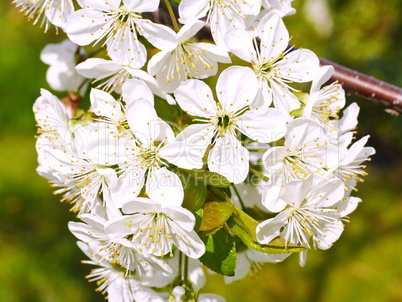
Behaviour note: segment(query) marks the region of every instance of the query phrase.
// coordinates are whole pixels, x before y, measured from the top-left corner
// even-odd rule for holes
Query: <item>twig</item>
[[[331,65],[334,67],[335,71],[330,81],[339,81],[347,93],[353,94],[373,102],[394,110],[398,112],[402,112],[402,89],[398,87],[358,72],[324,59],[320,58],[320,65]]]

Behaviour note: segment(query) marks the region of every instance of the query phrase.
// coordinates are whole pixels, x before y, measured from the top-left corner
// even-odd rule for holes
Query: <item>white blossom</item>
[[[230,63],[231,61],[226,51],[219,47],[211,43],[197,42],[193,41],[195,34],[205,25],[200,20],[184,25],[177,34],[178,38],[177,44],[173,50],[169,48],[158,53],[151,58],[148,64],[148,70],[151,75],[156,75],[156,79],[163,90],[167,92],[172,92],[184,81],[191,78],[203,79],[216,74],[218,70],[218,62],[225,63]]]
[[[342,222],[340,212],[334,205],[340,201],[344,195],[344,187],[340,181],[330,181],[318,179],[312,174],[305,181],[297,180],[293,181],[286,185],[286,189],[279,194],[278,200],[285,205],[284,209],[274,217],[264,221],[257,226],[256,232],[259,243],[263,244],[267,244],[276,237],[279,236],[291,243],[304,246],[308,248],[315,247],[313,248],[328,249],[340,237],[344,227]],[[300,253],[300,264],[304,266],[306,258],[307,250]]]
[[[164,301],[157,292],[150,288],[142,285],[140,281],[130,277],[127,277],[124,271],[104,260],[100,260],[93,256],[93,250],[86,244],[82,242],[77,242],[79,247],[91,260],[82,261],[85,263],[101,267],[93,269],[87,277],[88,280],[92,282],[96,281],[98,285],[97,291],[101,292],[107,296],[108,301],[115,302],[131,302],[135,301],[152,302],[162,302]],[[152,277],[157,278],[157,274]]]
[[[163,25],[153,23],[149,20],[142,18],[141,13],[157,11],[159,0],[136,1],[124,0],[85,0],[85,8],[79,10],[72,14],[66,27],[66,31],[71,41],[80,45],[96,44],[103,40],[107,47],[108,54],[112,60],[124,65],[130,65],[140,69],[145,64],[147,57],[147,51],[145,47],[138,39],[137,33],[143,36],[153,45],[159,48],[168,45],[174,47],[176,39],[174,32],[169,28]]]
[[[181,207],[175,206],[168,206],[162,207],[158,202],[145,198],[138,198],[130,202],[125,204],[122,209],[124,213],[129,214],[108,224],[105,230],[109,236],[130,238],[131,242],[136,246],[139,251],[143,251],[148,254],[162,257],[167,254],[173,256],[173,245],[186,255],[191,258],[196,259],[202,256],[205,251],[205,246],[194,230],[195,222],[195,217],[191,212]]]
[[[338,113],[345,105],[345,93],[341,85],[335,82],[322,88],[320,87],[328,81],[334,72],[334,68],[331,66],[322,66],[311,84],[310,93],[303,109],[303,117],[315,119],[321,123],[331,131],[337,131],[337,129],[331,121],[339,118]]]
[[[261,41],[259,46],[249,33],[242,29],[234,29],[229,32],[225,38],[226,44],[230,51],[243,60],[251,63],[258,79],[258,92],[256,101],[252,106],[259,107],[268,107],[273,102],[275,107],[289,120],[293,118],[290,114],[292,111],[300,107],[300,102],[292,92],[296,90],[289,85],[293,83],[309,82],[313,79],[319,67],[319,62],[318,58],[312,51],[305,49],[294,50],[288,49],[289,35],[287,30],[280,16],[274,13],[269,13],[261,20],[257,29],[257,34]]]
[[[46,75],[46,79],[51,88],[58,91],[72,91],[80,88],[84,80],[85,79],[75,71],[76,60],[76,56],[84,55],[83,50],[77,45],[68,40],[65,40],[58,44],[48,44],[42,51],[40,57],[42,61],[50,66],[47,71]],[[84,94],[87,85],[82,85],[80,93]]]
[[[26,15],[29,20],[34,20],[33,24],[39,23],[41,27],[44,27],[44,31],[47,32],[50,26],[49,22],[50,23],[56,26],[64,29],[69,18],[74,11],[74,5],[72,0],[37,0],[33,1],[21,0],[13,0],[13,2],[18,9]]]
[[[230,67],[221,73],[216,86],[217,96],[219,103],[214,102],[212,90],[204,83],[198,80],[189,80],[183,83],[175,92],[176,100],[182,109],[192,116],[201,117],[195,120],[203,123],[192,124],[179,134],[179,139],[185,140],[188,146],[194,146],[200,149],[203,155],[211,143],[214,144],[208,155],[208,167],[210,171],[216,172],[228,178],[231,182],[238,183],[243,182],[248,173],[249,163],[249,152],[237,138],[237,130],[255,141],[268,143],[283,137],[286,131],[284,118],[276,109],[268,108],[257,108],[250,110],[256,94],[258,85],[256,77],[252,70],[246,67]]]
[[[180,22],[186,24],[193,21],[207,16],[207,23],[210,27],[213,38],[216,44],[225,47],[225,36],[230,29],[235,28],[241,28],[246,29],[249,16],[255,16],[260,12],[261,6],[261,0],[249,0],[245,1],[227,0],[182,0],[179,7]]]
[[[263,204],[269,210],[275,212],[286,204],[275,201],[280,190],[287,190],[287,185],[290,181],[297,180],[304,180],[311,174],[315,174],[325,179],[329,169],[334,169],[339,163],[338,147],[329,143],[326,133],[319,123],[310,119],[302,118],[297,118],[287,124],[288,128],[285,138],[284,146],[276,146],[268,149],[263,156],[264,172],[269,178],[269,182],[263,194]]]
[[[113,92],[122,93],[122,86],[131,79],[143,80],[154,94],[166,100],[171,104],[175,104],[175,101],[167,93],[162,91],[155,79],[149,73],[130,65],[123,65],[113,61],[100,58],[90,58],[75,67],[77,72],[84,77],[94,79],[93,84],[97,84],[96,88],[101,89],[107,92]]]

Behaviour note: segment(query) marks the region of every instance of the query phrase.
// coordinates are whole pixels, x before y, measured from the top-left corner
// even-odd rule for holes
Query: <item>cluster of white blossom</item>
[[[44,88],[33,106],[39,130],[37,142],[38,173],[49,180],[63,200],[69,202],[81,222],[69,222],[69,229],[79,240],[78,245],[91,260],[86,262],[98,266],[88,276],[111,301],[225,301],[221,296],[199,293],[205,282],[205,267],[225,275],[226,282],[240,279],[264,263],[282,261],[292,253],[299,252],[301,265],[305,265],[308,248],[328,249],[341,235],[345,221],[361,200],[350,195],[365,174],[363,162],[376,152],[366,145],[368,135],[354,142],[359,108],[354,102],[345,109],[345,93],[339,83],[325,84],[334,72],[331,66],[320,66],[318,57],[310,50],[288,47],[290,37],[281,17],[295,13],[290,0],[178,0],[179,27],[168,0],[163,8],[170,12],[174,29],[156,22],[162,6],[159,0],[14,0],[15,5],[47,30],[51,24],[62,29],[70,39],[61,43],[47,45],[40,58],[49,66],[47,79],[51,89],[70,92],[62,101]],[[70,94],[84,97],[89,89],[90,110],[76,109]],[[210,242],[223,232],[230,239],[225,247]],[[210,29],[213,41],[199,40],[199,34],[205,27]],[[219,249],[229,249],[227,256],[226,270],[222,270]],[[218,75],[214,89],[202,79]],[[234,60],[243,66],[229,65]]]

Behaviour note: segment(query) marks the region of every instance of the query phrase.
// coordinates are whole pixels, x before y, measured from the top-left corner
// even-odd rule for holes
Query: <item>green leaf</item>
[[[228,188],[231,184],[229,180],[223,176],[217,173],[209,171],[199,170],[193,169],[195,170],[187,170],[181,169],[193,177],[198,181],[211,186],[222,188]]]
[[[177,173],[183,185],[184,193],[184,197],[182,205],[185,208],[194,213],[203,206],[207,196],[207,188],[205,184],[196,180],[190,175],[179,170]]]
[[[206,232],[206,235],[211,235],[215,233],[224,226],[226,222],[231,216],[233,212],[231,206],[227,202],[223,201],[213,201],[205,203],[204,208],[203,216],[201,224],[199,231]]]
[[[247,247],[263,253],[272,254],[294,253],[303,251],[306,248],[299,246],[295,245],[285,241],[283,238],[277,237],[267,245],[259,244],[254,238],[248,231],[244,229],[231,218],[226,222],[231,231],[241,239]]]
[[[233,213],[230,219],[227,220],[227,224],[231,231],[236,235],[250,248],[260,252],[272,254],[283,253],[292,253],[299,252],[305,250],[305,247],[300,246],[292,244],[279,237],[275,239],[268,244],[267,245],[259,244],[257,240],[256,233],[256,229],[259,223],[259,222],[235,206],[227,199],[227,203],[232,208]]]
[[[202,263],[213,271],[220,274],[228,276],[234,276],[236,264],[236,246],[234,241],[226,229],[221,229],[213,235],[202,237],[201,238],[204,242],[206,246],[206,253],[199,259]]]

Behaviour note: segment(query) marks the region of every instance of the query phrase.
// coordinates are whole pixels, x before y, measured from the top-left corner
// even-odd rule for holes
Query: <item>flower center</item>
[[[143,149],[140,154],[140,161],[145,165],[149,167],[152,166],[159,166],[159,164],[161,161],[158,156],[156,151],[152,148]]]

